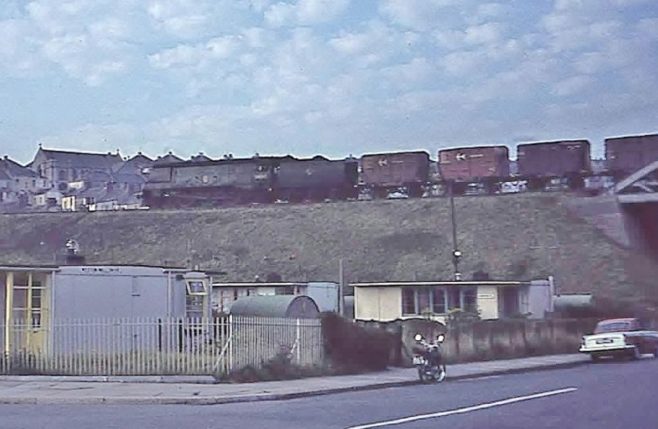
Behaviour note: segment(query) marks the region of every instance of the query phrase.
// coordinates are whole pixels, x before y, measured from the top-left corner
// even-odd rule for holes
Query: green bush
[[[232,382],[245,383],[263,381],[288,380],[321,375],[327,373],[322,367],[302,367],[297,365],[292,362],[292,357],[288,350],[282,350],[269,360],[265,362],[259,367],[249,365],[234,371],[229,374],[228,380]]]
[[[333,313],[323,313],[322,318],[322,331],[324,339],[325,354],[332,368],[335,373],[347,373],[382,370],[386,369],[389,363],[389,357],[395,345],[395,336],[381,329],[358,326],[352,322]]]

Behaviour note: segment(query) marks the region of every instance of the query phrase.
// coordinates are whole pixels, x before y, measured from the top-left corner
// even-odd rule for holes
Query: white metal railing
[[[314,319],[294,319],[230,316],[210,319],[151,318],[89,319],[56,320],[49,326],[35,329],[28,325],[16,324],[9,327],[0,325],[2,340],[8,335],[8,341],[2,341],[0,360],[0,373],[79,375],[224,375],[249,365],[257,368],[282,353],[295,365],[306,367],[320,365],[324,357],[320,320]]]

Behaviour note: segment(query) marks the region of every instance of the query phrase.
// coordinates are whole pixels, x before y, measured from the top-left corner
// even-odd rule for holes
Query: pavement
[[[176,404],[205,405],[289,399],[346,392],[377,389],[418,384],[416,368],[392,368],[385,371],[354,375],[317,377],[294,380],[233,384],[210,384],[210,377],[68,377],[46,376],[0,376],[0,404]],[[589,357],[579,354],[566,354],[516,359],[448,365],[447,381],[575,366],[589,362]]]

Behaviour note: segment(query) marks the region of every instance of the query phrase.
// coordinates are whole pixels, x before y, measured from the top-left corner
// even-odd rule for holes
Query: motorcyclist
[[[430,365],[434,366],[438,366],[442,364],[442,354],[440,349],[440,345],[443,339],[443,334],[440,334],[435,343],[429,345],[424,339],[419,345],[415,345],[411,348],[413,352],[427,360]]]

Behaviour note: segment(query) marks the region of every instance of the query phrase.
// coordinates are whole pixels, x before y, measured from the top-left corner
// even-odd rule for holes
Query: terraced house
[[[11,210],[11,208],[19,209],[27,206],[33,204],[33,196],[50,188],[50,182],[45,178],[30,169],[25,167],[14,161],[5,155],[0,161],[0,205]]]

